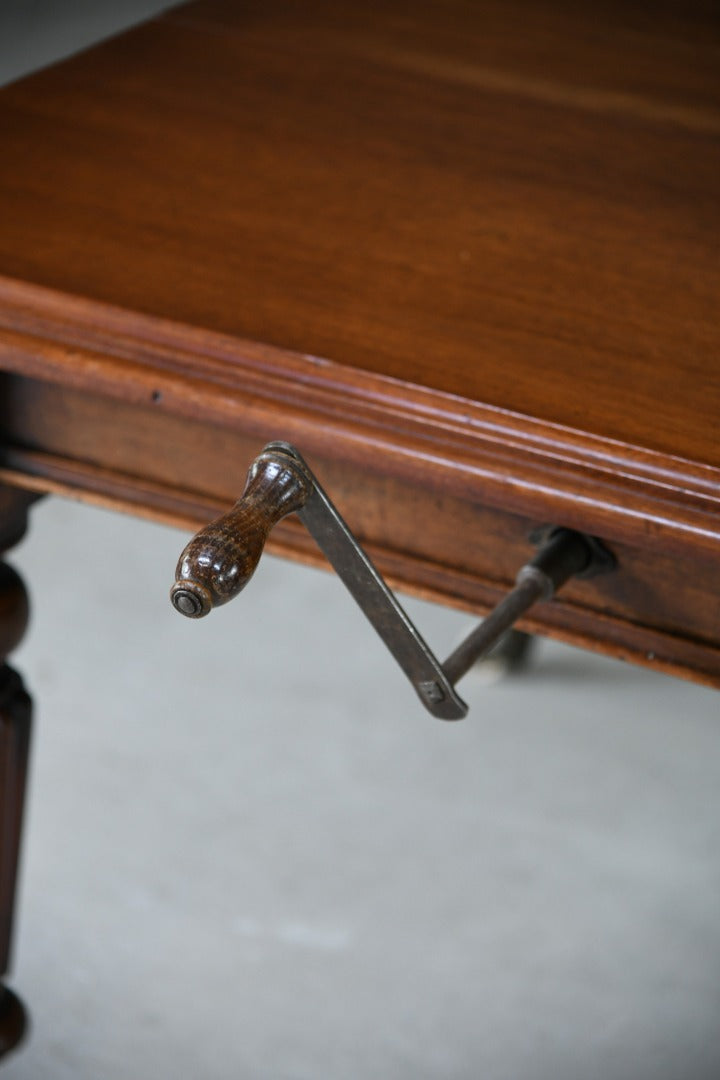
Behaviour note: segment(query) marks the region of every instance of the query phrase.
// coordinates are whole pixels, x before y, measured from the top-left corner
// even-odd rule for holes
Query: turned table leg
[[[20,677],[4,660],[22,639],[28,620],[28,602],[26,590],[20,577],[8,564],[0,561],[0,975],[6,974],[10,963],[14,905],[23,813],[31,721],[31,702]],[[0,552],[4,552],[21,538],[26,527],[29,498],[25,493],[1,489],[0,494]],[[13,992],[0,983],[0,1057],[12,1050],[22,1038],[26,1022],[24,1008]]]

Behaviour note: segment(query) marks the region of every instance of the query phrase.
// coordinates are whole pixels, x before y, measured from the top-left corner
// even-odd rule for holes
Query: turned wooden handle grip
[[[199,618],[209,613],[211,609],[232,599],[242,590],[254,573],[268,536],[274,525],[286,515],[302,508],[311,492],[311,482],[299,464],[289,457],[280,459],[278,454],[265,456],[261,454],[251,466],[245,491],[230,511],[209,524],[193,537],[180,556],[176,571],[176,579],[171,591],[171,600],[176,610],[190,618]]]

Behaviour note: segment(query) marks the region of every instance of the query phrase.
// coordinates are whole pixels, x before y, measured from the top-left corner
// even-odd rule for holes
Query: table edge
[[[604,537],[639,545],[658,546],[687,558],[716,559],[720,554],[720,468],[602,437],[317,357],[205,330],[0,276],[0,370],[36,379],[264,438],[268,430],[300,447],[307,456],[324,454],[440,491],[540,520],[554,521]]]

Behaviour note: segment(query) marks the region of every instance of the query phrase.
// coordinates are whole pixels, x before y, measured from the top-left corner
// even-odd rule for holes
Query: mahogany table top
[[[384,0],[372,3],[199,0],[1,91],[0,275],[386,375],[625,443],[720,467],[719,209],[720,205],[720,40],[712,3],[649,5],[517,0]]]
[[[720,686],[720,21],[711,0],[675,0],[653,5],[622,0],[378,0],[356,5],[330,0],[197,0],[0,91],[0,481],[35,490],[67,492],[180,524],[204,524],[241,492],[246,466],[268,438],[297,443],[387,575],[409,589],[478,610],[488,609],[511,583],[534,527],[553,522],[602,538],[618,558],[618,571],[601,580],[573,583],[526,626]],[[313,560],[306,536],[290,520],[276,529],[276,550]]]

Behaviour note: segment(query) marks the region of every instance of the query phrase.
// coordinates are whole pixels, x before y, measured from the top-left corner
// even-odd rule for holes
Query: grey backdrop
[[[32,533],[14,558],[34,592],[34,619],[27,642],[15,658],[38,702],[14,984],[30,1005],[36,1026],[29,1044],[5,1069],[8,1080],[100,1080],[249,1077],[270,1080],[476,1080],[643,1080],[713,1080],[720,1075],[720,854],[719,850],[720,700],[713,692],[544,642],[530,671],[520,678],[487,686],[474,674],[462,685],[473,711],[464,724],[444,726],[420,713],[412,694],[334,577],[267,559],[243,598],[199,625],[179,619],[169,608],[167,593],[182,534],[53,499],[34,510]],[[0,78],[6,80],[164,6],[151,3],[5,3],[0,3]],[[411,602],[412,615],[441,652],[468,628],[466,616]]]

